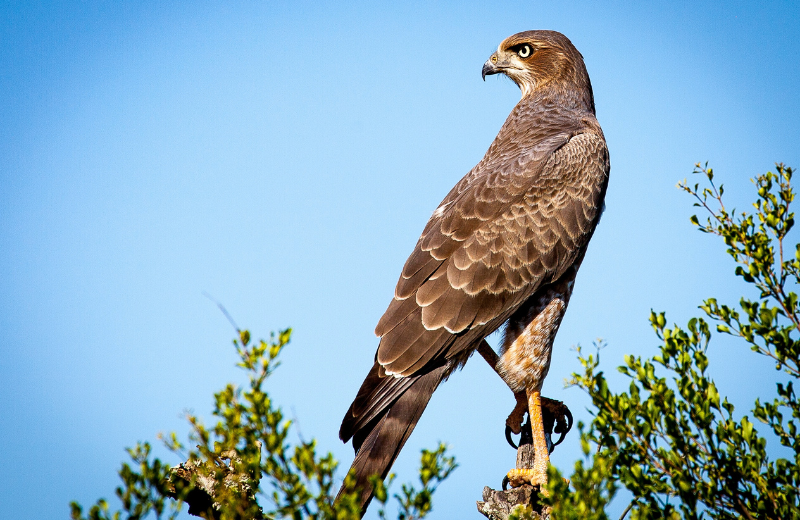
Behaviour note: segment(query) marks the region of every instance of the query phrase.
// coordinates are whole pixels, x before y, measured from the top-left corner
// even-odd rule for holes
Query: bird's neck
[[[522,98],[519,104],[525,104],[543,106],[554,105],[563,109],[580,113],[587,112],[593,115],[595,114],[595,109],[593,95],[591,87],[587,80],[587,85],[571,85],[560,82],[550,82],[544,85],[540,85],[530,91],[522,90]]]

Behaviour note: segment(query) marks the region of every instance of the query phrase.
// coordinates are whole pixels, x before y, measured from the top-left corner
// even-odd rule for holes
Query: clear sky
[[[733,302],[743,292],[719,243],[691,228],[692,201],[673,187],[700,161],[711,161],[733,204],[743,208],[753,195],[749,178],[781,161],[800,168],[800,42],[797,38],[800,6],[797,2],[405,2],[379,5],[338,2],[3,2],[0,6],[0,428],[5,470],[0,473],[0,501],[5,518],[21,519],[67,518],[69,501],[112,497],[123,448],[167,430],[187,431],[180,414],[188,408],[208,417],[212,393],[230,381],[242,381],[230,343],[235,332],[203,291],[222,301],[238,323],[258,337],[291,325],[297,332],[269,389],[302,431],[349,466],[353,450],[337,441],[338,424],[374,358],[374,326],[390,300],[398,274],[428,217],[453,184],[480,159],[520,95],[515,85],[502,77],[479,78],[482,64],[503,38],[526,29],[553,29],[565,33],[584,55],[613,162],[606,212],[591,245],[558,338],[544,395],[566,400],[578,419],[589,420],[581,391],[563,388],[563,380],[580,367],[571,346],[605,338],[604,364],[610,374],[626,352],[652,356],[657,342],[646,320],[650,309],[666,310],[670,321],[685,322],[705,296]],[[433,518],[479,518],[474,505],[484,485],[497,486],[515,458],[503,438],[503,421],[513,404],[512,395],[477,356],[438,391],[395,467],[401,482],[411,478],[421,449],[446,440],[462,465],[438,491]],[[744,414],[753,397],[772,391],[770,363],[737,344],[713,341],[711,371]],[[576,432],[554,453],[553,462],[568,473],[579,454]]]

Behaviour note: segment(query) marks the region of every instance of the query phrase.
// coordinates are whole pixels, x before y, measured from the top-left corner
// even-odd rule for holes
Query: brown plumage
[[[596,119],[592,89],[581,55],[566,37],[553,31],[527,31],[505,39],[484,66],[482,75],[504,73],[522,90],[522,99],[514,108],[484,157],[450,192],[434,212],[403,269],[392,301],[375,329],[380,341],[374,364],[342,422],[340,436],[345,443],[352,438],[357,455],[354,464],[364,509],[372,496],[366,477],[375,473],[384,478],[439,383],[464,363],[486,336],[508,322],[499,370],[514,391],[539,389],[549,366],[551,345],[567,303],[574,278],[601,213],[609,174],[609,157],[602,131]]]

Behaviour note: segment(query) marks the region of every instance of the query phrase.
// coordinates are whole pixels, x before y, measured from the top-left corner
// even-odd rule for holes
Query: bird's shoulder
[[[537,212],[541,202],[559,203],[565,200],[557,194],[565,189],[569,196],[575,190],[602,183],[608,172],[608,152],[602,130],[593,115],[587,113],[582,117],[570,114],[568,119],[543,130],[540,125],[529,133],[519,132],[516,125],[506,124],[482,160],[454,186],[432,214],[420,237],[418,245],[422,251],[433,251],[432,256],[438,260],[443,260],[452,253],[452,248],[474,234],[489,231],[511,209]],[[442,244],[439,235],[452,239],[454,243]],[[402,274],[406,277],[414,267],[407,265]]]

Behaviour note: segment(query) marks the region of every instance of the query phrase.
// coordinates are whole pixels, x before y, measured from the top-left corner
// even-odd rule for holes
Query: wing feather
[[[390,304],[387,310],[381,318],[378,323],[375,330],[375,334],[380,337],[384,336],[405,320],[410,314],[418,310],[419,307],[414,298],[399,299],[395,297]]]
[[[377,359],[390,373],[407,374],[439,356],[451,356],[442,349],[454,352],[470,346],[453,340],[452,336],[496,321],[520,304],[539,287],[556,279],[581,255],[598,219],[608,173],[607,151],[601,135],[577,134],[549,155],[539,154],[538,161],[526,156],[510,166],[508,171],[475,178],[466,185],[457,185],[428,224],[405,268],[396,290],[396,297],[413,303],[391,304],[376,330],[382,337]],[[435,250],[442,255],[439,259],[430,253]]]

